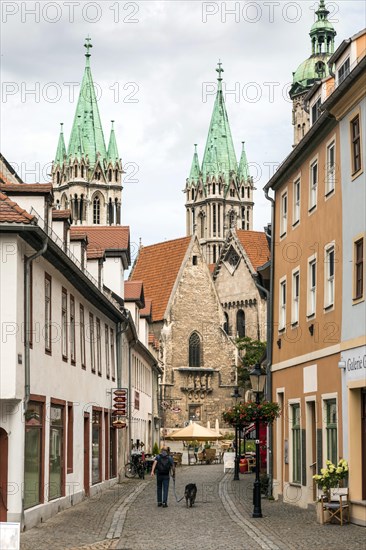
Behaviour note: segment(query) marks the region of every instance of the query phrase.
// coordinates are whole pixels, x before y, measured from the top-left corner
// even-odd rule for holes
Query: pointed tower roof
[[[84,45],[87,51],[86,55],[86,64],[75,115],[71,134],[67,154],[73,156],[77,156],[80,149],[80,141],[82,145],[83,154],[88,155],[89,161],[91,166],[95,165],[97,158],[97,153],[100,153],[101,159],[106,159],[107,155],[103,132],[90,66],[90,49],[92,45],[88,36]]]
[[[246,181],[250,177],[247,159],[245,148],[245,143],[243,140],[242,145],[242,149],[241,156],[239,164],[238,172],[238,176],[240,180],[244,180]]]
[[[57,164],[61,165],[62,164],[64,160],[64,156],[66,155],[66,150],[63,131],[63,123],[60,123],[60,133],[56,154],[54,163],[57,165]]]
[[[334,52],[334,41],[336,32],[332,24],[328,19],[329,11],[326,7],[324,0],[320,0],[318,9],[316,10],[317,20],[312,26],[309,34],[311,39],[311,44],[312,52],[309,58],[302,62],[293,74],[293,83],[289,93],[291,98],[298,94],[310,89],[316,79],[323,78],[329,76],[329,68],[327,62]]]
[[[114,120],[112,120],[111,123],[111,130],[108,148],[108,160],[110,160],[114,163],[119,157],[116,139],[114,129]]]
[[[222,79],[221,75],[223,71],[222,64],[219,60],[217,71],[218,73],[218,84],[216,97],[208,134],[202,165],[202,170],[204,182],[208,174],[213,175],[223,174],[228,185],[231,170],[237,172],[238,166],[227,113],[222,90]]]
[[[192,182],[197,183],[200,176],[200,171],[201,173],[197,149],[197,144],[194,144],[195,149],[194,152],[191,168],[189,176],[189,182]]]

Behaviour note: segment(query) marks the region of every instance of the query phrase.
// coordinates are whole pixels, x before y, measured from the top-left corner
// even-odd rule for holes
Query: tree
[[[238,348],[242,353],[240,353],[240,363],[238,366],[238,385],[248,390],[249,382],[249,374],[256,363],[259,363],[266,349],[266,342],[264,342],[246,337],[236,339],[236,344]]]

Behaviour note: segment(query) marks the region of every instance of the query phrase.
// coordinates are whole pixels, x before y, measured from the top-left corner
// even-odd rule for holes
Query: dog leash
[[[173,483],[173,490],[176,501],[178,503],[183,500],[184,496],[184,494],[179,500],[177,495],[176,493],[175,478],[175,476],[173,477],[172,475]]]

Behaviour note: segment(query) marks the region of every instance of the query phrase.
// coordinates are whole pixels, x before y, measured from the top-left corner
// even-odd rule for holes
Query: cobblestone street
[[[183,496],[185,483],[196,482],[198,489],[197,500],[193,509],[186,509],[184,499],[177,504],[172,483],[170,487],[168,508],[157,508],[156,503],[156,482],[149,477],[144,481],[129,480],[97,496],[59,514],[47,522],[21,535],[21,550],[72,550],[79,549],[100,550],[105,549],[130,550],[170,548],[176,550],[204,548],[208,550],[217,550],[230,548],[275,550],[316,549],[323,550],[366,549],[365,529],[354,525],[318,525],[315,509],[304,510],[278,502],[262,500],[263,519],[252,519],[252,493],[253,475],[241,476],[239,482],[232,481],[232,472],[224,474],[222,465],[184,467],[177,470],[176,493],[178,498]]]

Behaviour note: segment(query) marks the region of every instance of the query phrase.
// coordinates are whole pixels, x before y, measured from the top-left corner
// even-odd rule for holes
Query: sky
[[[276,166],[291,152],[293,140],[291,105],[288,94],[293,72],[311,53],[309,33],[319,1],[279,1],[203,2],[194,0],[136,1],[5,1],[1,2],[1,105],[0,142],[1,152],[26,182],[47,182],[57,146],[60,122],[64,123],[66,146],[69,138],[85,64],[85,37],[92,38],[91,63],[105,138],[108,143],[111,121],[115,119],[115,128],[119,152],[125,171],[123,186],[122,210],[123,224],[131,227],[132,257],[136,254],[140,240],[145,245],[185,236],[185,181],[189,174],[195,142],[201,163],[215,97],[217,61],[221,60],[223,68],[223,88],[236,154],[240,158],[241,142],[245,141],[249,169],[255,183],[254,230],[261,230],[270,220],[270,208],[262,190]],[[337,30],[336,46],[365,27],[365,5],[364,0],[325,2],[330,12],[329,19]]]

